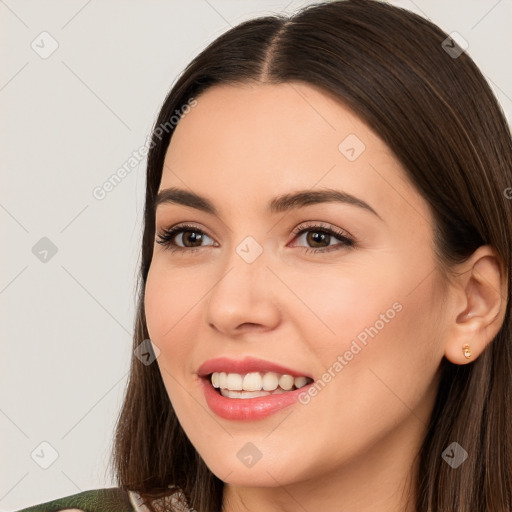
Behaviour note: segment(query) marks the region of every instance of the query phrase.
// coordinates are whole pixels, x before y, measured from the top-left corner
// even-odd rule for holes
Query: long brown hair
[[[342,0],[309,5],[292,16],[276,15],[257,18],[239,24],[216,39],[189,64],[169,92],[154,125],[147,165],[147,184],[134,349],[149,337],[144,312],[144,288],[152,257],[155,232],[154,203],[162,175],[164,159],[173,129],[161,130],[176,112],[214,84],[305,82],[332,95],[362,118],[388,145],[405,168],[412,183],[430,205],[435,221],[435,252],[441,269],[449,271],[451,264],[463,262],[482,244],[493,245],[507,270],[508,280],[506,313],[501,330],[485,351],[472,364],[456,365],[443,358],[441,380],[429,427],[420,451],[416,504],[417,512],[473,511],[484,512],[512,512],[512,338],[511,329],[512,201],[506,191],[512,186],[512,141],[507,121],[490,87],[470,57],[436,25],[408,11],[376,0]],[[223,482],[210,471],[181,428],[168,397],[157,364],[144,365],[133,356],[124,402],[116,428],[112,461],[118,486],[139,492],[146,499],[172,494],[170,485],[180,489],[192,508],[200,512],[221,511]],[[471,455],[456,471],[442,459],[442,451],[455,440]]]

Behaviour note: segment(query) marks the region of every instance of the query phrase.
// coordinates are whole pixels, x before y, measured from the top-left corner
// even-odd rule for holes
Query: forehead
[[[428,217],[428,206],[412,186],[403,168],[385,143],[366,124],[339,101],[315,87],[301,83],[214,86],[196,98],[198,104],[180,119],[167,150],[160,189],[173,186],[190,189],[211,199],[220,209],[233,207],[237,211],[266,204],[266,199],[295,190],[327,187],[348,192],[376,205],[383,216],[399,216],[409,209]]]

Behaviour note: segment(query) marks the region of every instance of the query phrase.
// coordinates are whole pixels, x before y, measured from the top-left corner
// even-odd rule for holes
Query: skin
[[[219,217],[179,204],[159,204],[156,213],[156,232],[186,222],[207,233],[202,242],[193,244],[183,231],[173,241],[183,247],[202,246],[196,252],[171,252],[156,242],[145,292],[145,310],[150,338],[160,351],[157,361],[170,399],[183,429],[212,472],[225,482],[223,504],[225,512],[248,510],[294,511],[298,510],[408,512],[416,510],[406,496],[414,497],[417,462],[414,457],[424,437],[438,387],[439,365],[444,355],[458,365],[475,360],[500,328],[505,308],[502,270],[491,247],[483,246],[458,270],[460,275],[448,278],[439,268],[432,247],[433,223],[429,205],[412,186],[400,164],[379,136],[339,102],[317,89],[302,83],[214,86],[197,98],[199,104],[180,120],[167,151],[160,190],[173,186],[191,190],[210,199],[219,211]],[[350,361],[305,405],[297,403],[266,418],[250,422],[227,420],[214,415],[207,405],[196,372],[201,363],[216,356],[239,358],[249,355],[275,362],[313,375],[318,381],[366,327],[373,326],[396,302],[402,307]],[[379,216],[357,206],[332,202],[310,205],[276,215],[266,211],[266,203],[276,196],[302,189],[341,189],[369,203]],[[313,226],[320,222],[348,232],[355,240],[355,246],[344,246],[337,237],[315,244],[314,229],[296,236],[291,231],[302,223]],[[249,235],[264,249],[252,264],[241,258],[235,248]],[[337,147],[351,133],[365,144],[365,150],[352,162]],[[249,441],[261,452],[261,459],[251,467],[245,467],[236,454]],[[462,345],[470,340],[473,355],[469,361],[463,356]],[[326,246],[337,248],[328,252],[318,250]]]

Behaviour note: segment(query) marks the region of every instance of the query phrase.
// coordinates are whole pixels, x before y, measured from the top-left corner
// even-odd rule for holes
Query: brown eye
[[[203,234],[197,231],[193,231],[185,230],[186,231],[182,231],[182,241],[184,245],[184,246],[188,246],[189,243],[191,243],[193,248],[194,246],[200,245],[202,240]]]
[[[355,245],[355,240],[346,232],[333,227],[329,227],[318,225],[311,225],[309,226],[302,224],[293,231],[297,239],[300,239],[304,237],[305,241],[308,246],[304,247],[307,252],[325,252],[339,249],[345,247],[351,247]],[[331,244],[332,240],[338,240],[339,243]]]
[[[331,235],[325,232],[309,230],[306,238],[307,242],[314,247],[319,247],[329,246]],[[322,245],[326,243],[328,245]]]
[[[177,250],[192,250],[204,247],[200,244],[207,238],[211,239],[208,235],[201,230],[193,226],[181,225],[163,231],[162,233],[158,234],[158,238],[157,243],[172,251]],[[176,240],[180,240],[182,243],[176,243]]]

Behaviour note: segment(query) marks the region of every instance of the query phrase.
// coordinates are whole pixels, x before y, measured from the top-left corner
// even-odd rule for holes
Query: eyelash
[[[342,243],[321,248],[315,248],[301,247],[306,253],[329,252],[333,250],[338,250],[344,247],[351,247],[355,246],[355,240],[345,231],[332,227],[327,227],[320,225],[306,225],[302,224],[293,229],[292,233],[297,237],[306,232],[318,232],[330,235],[339,239]],[[171,252],[180,251],[194,252],[206,246],[192,247],[182,247],[171,242],[176,235],[182,232],[190,231],[199,233],[203,236],[211,237],[202,230],[194,226],[186,224],[183,224],[167,229],[158,234],[159,240],[155,241]]]

